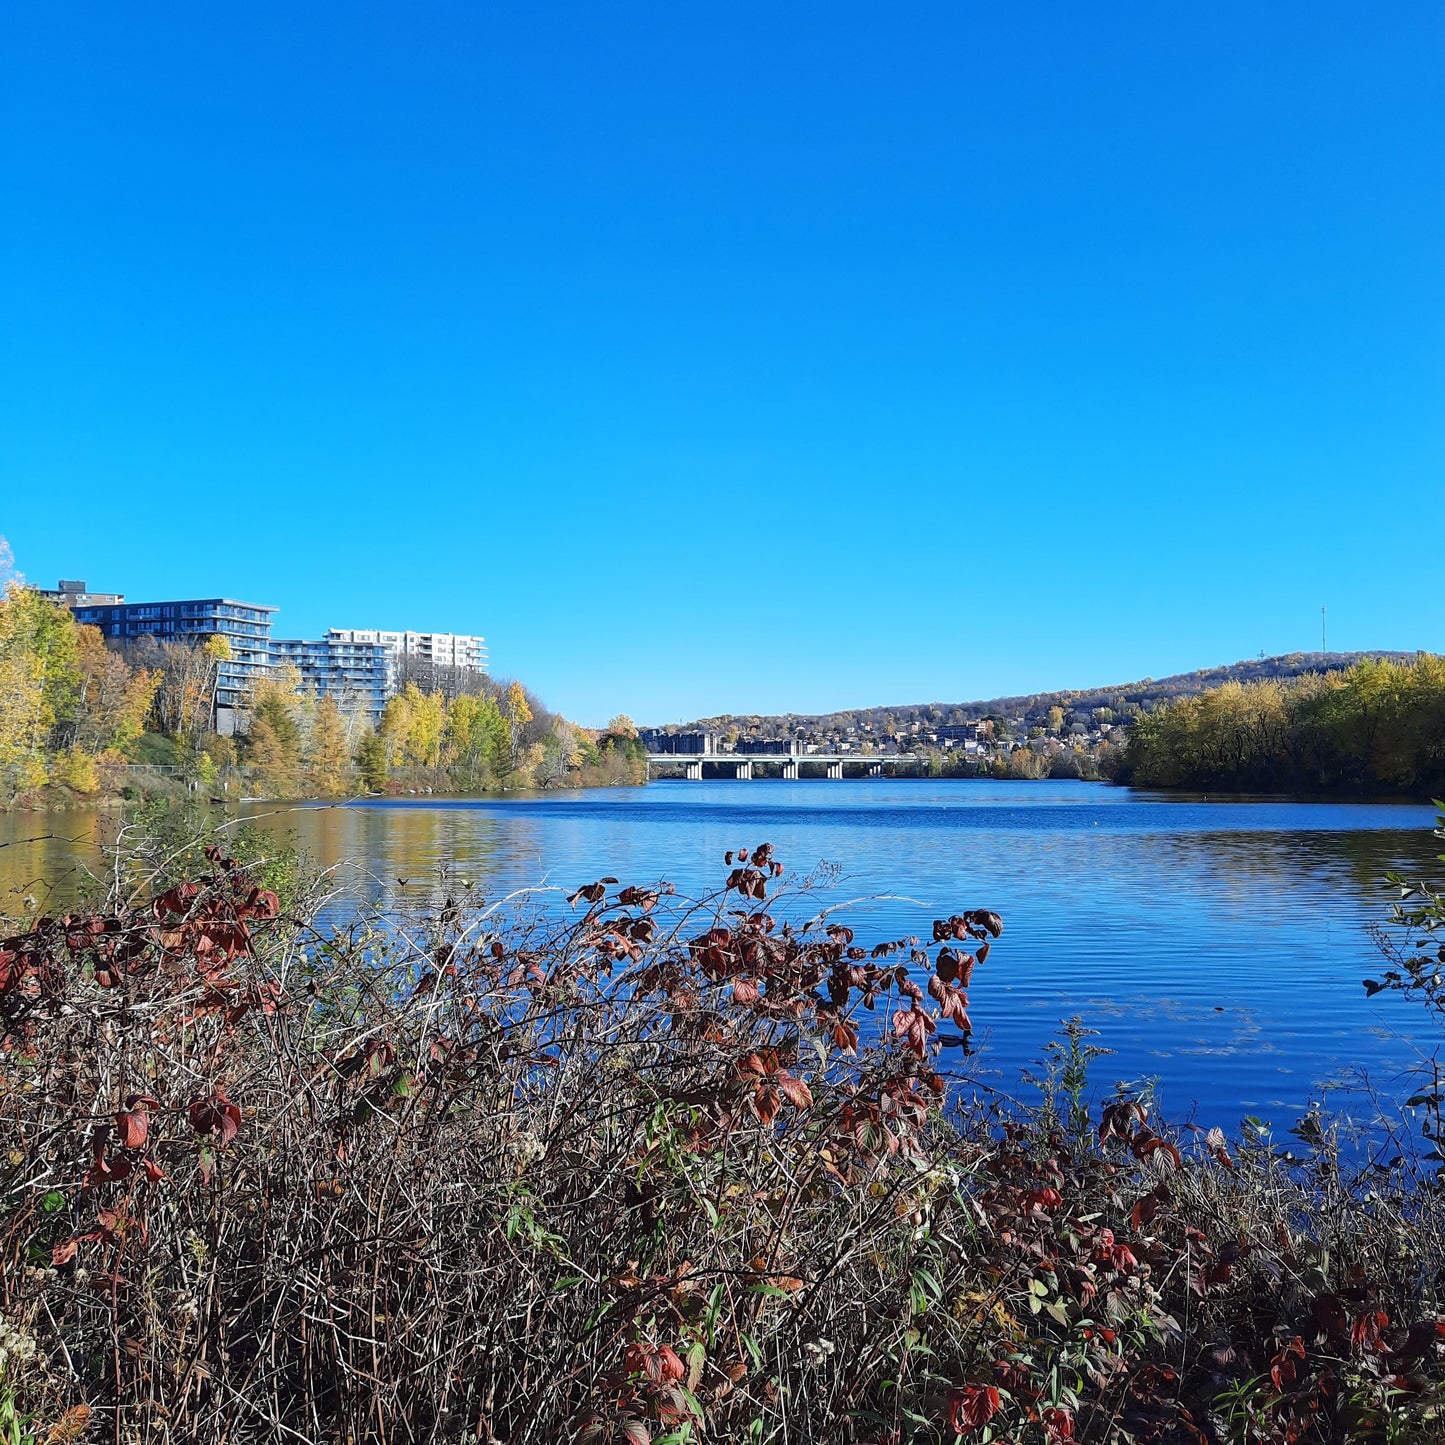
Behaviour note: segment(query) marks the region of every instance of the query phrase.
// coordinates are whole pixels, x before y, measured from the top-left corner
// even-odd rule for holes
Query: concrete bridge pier
[[[751,780],[753,777],[753,767],[750,759],[736,764],[735,773],[736,780]]]
[[[784,780],[797,780],[799,777],[799,766],[797,760],[789,760],[782,763],[781,775]]]
[[[687,780],[700,781],[703,775],[701,761],[687,763],[685,769]]]
[[[873,778],[882,776],[882,764],[875,762],[869,765],[868,770],[868,777]]]
[[[834,763],[827,764],[827,777],[831,780],[841,780],[843,777],[843,765],[841,761]]]

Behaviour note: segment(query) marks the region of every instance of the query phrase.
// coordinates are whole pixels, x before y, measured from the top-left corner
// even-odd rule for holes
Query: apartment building
[[[458,634],[356,629],[330,629],[322,639],[278,639],[270,637],[276,607],[223,598],[127,603],[122,593],[92,593],[83,581],[62,579],[56,590],[41,590],[41,596],[70,608],[77,622],[97,626],[112,646],[134,645],[145,640],[199,642],[215,634],[227,638],[232,656],[219,664],[215,725],[220,733],[234,732],[249,690],[277,667],[294,666],[306,688],[319,696],[332,696],[344,712],[362,714],[374,723],[410,662],[486,673],[489,661],[484,637]]]
[[[345,641],[329,636],[318,640],[272,639],[270,646],[273,667],[293,666],[299,673],[303,687],[319,696],[330,696],[344,714],[363,716],[372,723],[378,721],[387,699],[394,690],[394,671],[391,653],[380,643]]]
[[[117,593],[91,593],[83,580],[60,579],[58,589],[36,589],[40,596],[48,601],[72,608],[79,606],[115,605],[125,603],[124,595]]]
[[[216,694],[216,731],[224,733],[234,732],[237,712],[254,683],[267,674],[271,666],[270,633],[275,607],[222,598],[110,604],[70,604],[75,621],[96,626],[108,641],[118,644],[137,643],[145,639],[197,643],[212,635],[226,637],[232,656],[219,664]]]
[[[487,650],[484,637],[456,634],[366,629],[333,629],[326,633],[327,640],[352,644],[366,643],[379,644],[387,649],[395,665],[400,667],[405,659],[485,673],[489,670]]]

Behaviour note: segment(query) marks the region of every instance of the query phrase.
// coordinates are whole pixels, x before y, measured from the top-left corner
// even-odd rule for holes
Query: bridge
[[[816,753],[742,753],[709,751],[700,753],[662,753],[649,751],[647,755],[647,775],[650,780],[655,768],[681,768],[688,780],[702,780],[704,763],[732,770],[732,776],[739,780],[752,780],[754,764],[765,764],[779,767],[783,779],[794,780],[800,778],[800,764],[819,764],[825,766],[827,779],[838,780],[844,778],[844,764],[862,766],[862,776],[880,777],[886,764],[916,767],[919,759],[907,754]]]

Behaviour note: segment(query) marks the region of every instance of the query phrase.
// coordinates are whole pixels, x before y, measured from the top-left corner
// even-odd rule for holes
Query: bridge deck
[[[752,763],[793,764],[815,763],[829,765],[852,763],[867,764],[912,764],[919,760],[912,754],[809,753],[789,754],[696,753],[692,754],[648,753],[647,760],[650,765],[691,765],[699,763],[724,764]]]

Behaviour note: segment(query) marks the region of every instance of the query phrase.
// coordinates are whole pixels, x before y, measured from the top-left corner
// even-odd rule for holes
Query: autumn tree
[[[383,746],[388,767],[398,767],[403,765],[411,729],[411,707],[408,687],[406,692],[390,697],[384,705],[378,729],[378,735]]]
[[[67,749],[56,733],[74,718],[79,682],[76,628],[69,610],[51,603],[19,581],[12,581],[0,603],[0,777],[10,793],[45,784],[52,756]]]
[[[276,797],[295,797],[300,792],[299,777],[302,760],[303,731],[300,717],[299,678],[293,668],[284,670],[257,683],[251,694],[246,742],[247,759],[255,774],[257,785],[263,792]]]
[[[195,641],[148,641],[133,650],[134,657],[160,674],[160,682],[156,692],[153,713],[158,731],[189,744],[192,750],[198,749],[202,738],[213,729],[220,664],[231,657],[230,643],[223,635],[217,634]]]
[[[351,792],[352,761],[347,725],[334,700],[328,696],[322,696],[317,702],[312,720],[308,763],[312,784],[321,797],[339,797]]]
[[[489,786],[507,771],[510,742],[509,729],[500,709],[493,698],[464,694],[454,699],[447,711],[444,742],[444,758],[448,766],[456,769],[458,780],[465,789],[479,789]]]
[[[569,771],[580,766],[585,752],[584,743],[579,729],[564,718],[557,717],[542,745],[542,754],[535,770],[535,781],[544,787],[557,786],[564,781]]]
[[[68,728],[69,743],[97,756],[124,751],[140,738],[162,680],[160,675],[144,668],[132,669],[120,654],[106,647],[98,627],[82,625],[76,626],[77,700]]]
[[[514,768],[520,763],[520,751],[524,738],[524,731],[533,718],[533,712],[529,704],[525,691],[520,682],[514,680],[508,687],[502,709],[509,732],[510,763]]]
[[[45,744],[54,717],[45,697],[43,662],[34,649],[25,614],[28,609],[25,590],[12,587],[0,602],[0,785],[7,796],[45,783],[47,772]]]

